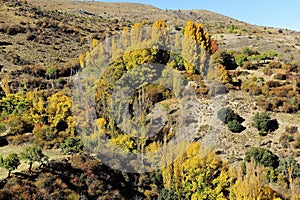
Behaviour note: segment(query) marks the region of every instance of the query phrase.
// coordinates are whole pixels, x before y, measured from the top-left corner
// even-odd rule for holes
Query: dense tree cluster
[[[97,108],[95,125],[99,127],[95,132],[85,134],[85,144],[89,147],[95,149],[100,140],[101,135],[107,137],[111,143],[120,147],[127,152],[133,152],[141,148],[144,152],[151,145],[156,143],[160,146],[163,142],[163,138],[171,139],[172,135],[169,131],[171,124],[168,124],[162,133],[158,130],[155,142],[152,138],[144,140],[142,135],[136,136],[139,131],[140,126],[145,127],[149,126],[149,120],[146,119],[149,112],[155,104],[178,97],[183,91],[183,82],[182,78],[175,78],[175,75],[169,72],[174,68],[179,77],[179,71],[185,71],[184,75],[187,79],[194,76],[200,77],[205,74],[208,69],[210,55],[216,51],[217,47],[216,43],[204,29],[203,25],[191,21],[187,22],[183,36],[178,33],[173,35],[169,34],[167,26],[163,20],[159,20],[154,22],[151,29],[145,29],[141,23],[134,24],[130,29],[125,27],[120,36],[110,38],[106,43],[100,42],[94,45],[93,49],[85,55],[80,55],[79,59],[82,67],[82,73],[91,74],[81,81],[83,88],[88,88],[88,85],[96,83],[96,106]],[[87,113],[79,115],[93,117],[88,110],[90,102],[81,102],[74,105],[80,107],[85,107],[84,111],[79,108],[79,112]],[[113,97],[115,90],[119,90],[124,94],[129,94],[133,96],[124,103],[121,98]],[[91,124],[84,119],[79,119],[81,131],[86,131]],[[129,116],[124,116],[123,110],[126,103],[129,105]],[[135,128],[132,124],[128,123],[128,119],[133,120],[139,126]],[[204,90],[205,86],[202,82],[202,87],[198,88],[199,92],[208,93]],[[89,91],[78,90],[85,95],[89,95]],[[99,126],[100,119],[105,123]],[[128,89],[129,85],[136,91]],[[197,78],[200,82],[203,78]],[[193,44],[193,49],[189,44]],[[96,76],[101,73],[101,77]],[[115,104],[114,108],[110,107]]]
[[[281,91],[274,95],[284,98],[289,94],[296,108],[299,86],[296,76],[291,86],[285,85],[278,81],[270,81],[265,83],[260,79],[237,81],[235,75],[231,71],[239,67],[247,71],[258,67],[252,61],[257,59],[263,62],[276,56],[276,52],[260,53],[249,48],[243,48],[241,52],[219,51],[213,57],[216,64],[210,73],[210,56],[218,49],[216,41],[205,30],[203,25],[191,21],[187,22],[182,36],[179,32],[171,35],[164,21],[160,20],[154,22],[151,30],[143,29],[142,23],[136,23],[130,28],[124,28],[120,37],[112,37],[107,44],[94,39],[92,43],[93,49],[79,56],[81,71],[85,76],[79,82],[73,81],[79,92],[73,92],[73,100],[68,90],[52,91],[47,94],[37,90],[11,93],[7,81],[3,81],[2,89],[4,93],[0,101],[0,131],[13,137],[15,142],[21,141],[26,132],[33,133],[32,142],[46,148],[61,148],[64,153],[73,156],[61,161],[48,161],[48,157],[43,152],[41,147],[27,146],[20,155],[12,154],[0,158],[0,166],[8,171],[8,180],[15,181],[15,186],[9,183],[1,185],[0,198],[17,196],[24,199],[98,199],[126,199],[130,198],[153,199],[283,199],[282,195],[273,188],[291,191],[290,197],[295,199],[299,198],[297,185],[300,181],[299,166],[293,157],[281,159],[270,151],[262,148],[252,148],[246,152],[243,166],[239,169],[234,169],[221,159],[210,149],[205,149],[199,142],[194,141],[186,147],[184,143],[168,144],[176,135],[177,113],[178,98],[187,92],[187,80],[196,82],[195,91],[197,95],[209,93],[202,76],[219,79],[226,84],[226,88],[234,87],[248,91],[254,95],[266,94],[280,87],[288,92]],[[148,162],[160,165],[156,171],[142,174],[127,174],[113,170],[87,154],[86,149],[92,151],[102,149],[104,155],[109,148],[115,148],[123,154],[130,153],[134,155],[149,153],[150,157],[143,157],[139,167]],[[218,113],[218,118],[225,123],[230,131],[237,132],[244,130],[242,123],[244,119],[229,108],[223,108]],[[253,124],[264,136],[266,132],[276,129],[276,125],[265,112],[255,114]],[[10,177],[13,170],[17,169],[20,164],[20,159],[25,159],[29,166],[31,176],[34,162],[40,163],[40,170],[36,172],[34,178],[26,178]],[[162,106],[159,111],[167,115],[157,119],[164,127],[155,129],[156,133],[147,138],[148,128],[152,123],[149,116],[156,105]],[[56,79],[58,71],[54,66],[45,72],[48,79]],[[169,149],[163,158],[156,154],[159,149]],[[275,77],[280,80],[291,79],[288,74],[284,77],[282,72]],[[270,69],[281,68],[277,63],[268,63]],[[292,142],[297,147],[300,143],[296,133]],[[118,161],[112,156],[111,161],[118,165]],[[128,109],[128,113],[124,112],[124,104]],[[297,69],[289,67],[291,73]],[[235,31],[236,27],[232,26],[230,31]],[[78,131],[83,135],[79,140]],[[73,155],[83,151],[83,155]],[[183,75],[185,79],[181,79],[179,75]],[[131,98],[122,98],[127,95]],[[174,162],[168,163],[172,158]],[[129,89],[129,84],[134,90]],[[125,165],[132,163],[121,163]]]

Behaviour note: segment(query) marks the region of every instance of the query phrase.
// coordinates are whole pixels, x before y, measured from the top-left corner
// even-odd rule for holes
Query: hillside
[[[50,83],[45,78],[47,75],[47,69],[52,68],[59,69],[56,78],[66,79],[74,73],[79,66],[78,57],[79,54],[86,51],[90,48],[92,39],[103,40],[105,37],[115,33],[116,31],[121,30],[126,23],[118,22],[107,19],[100,19],[77,15],[73,15],[59,11],[45,10],[32,5],[25,4],[18,1],[2,1],[0,17],[1,21],[0,27],[1,37],[1,56],[0,54],[2,74],[12,73],[12,80],[17,87],[24,83],[19,82],[26,78],[27,87],[36,87],[37,82],[43,82],[44,88],[47,88]]]
[[[23,199],[219,199],[276,199],[299,199],[300,183],[300,33],[284,29],[252,25],[207,10],[161,10],[150,5],[126,3],[84,2],[62,0],[0,0],[0,168],[1,172],[0,199],[14,199],[15,195]],[[13,160],[13,152],[22,160],[16,168],[7,168],[9,160]],[[30,146],[36,147],[31,156],[25,155]],[[6,171],[14,173],[5,179]]]
[[[216,13],[204,10],[162,10],[149,5],[140,4],[120,3],[90,2],[86,3],[80,2],[71,2],[67,0],[60,1],[54,0],[49,3],[47,1],[31,0],[32,3],[51,9],[63,10],[66,12],[75,13],[79,13],[83,11],[108,19],[128,20],[132,23],[139,21],[139,22],[150,23],[158,19],[164,19],[171,28],[182,28],[187,21],[190,20],[196,21],[205,25],[210,34],[218,40],[221,49],[233,49],[238,50],[245,46],[249,46],[261,51],[265,51],[271,49],[275,50],[282,54],[284,59],[289,61],[294,60],[298,62],[300,61],[299,53],[300,47],[300,41],[299,32],[283,29],[253,25]],[[236,28],[231,33],[228,31],[232,25]],[[133,5],[136,9],[132,10]]]

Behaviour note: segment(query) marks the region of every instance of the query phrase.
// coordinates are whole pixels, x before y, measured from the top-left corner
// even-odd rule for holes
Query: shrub
[[[230,108],[221,108],[223,109],[219,110],[217,115],[220,120],[226,124],[227,124],[232,121],[235,120],[240,123],[243,122],[243,118],[241,117],[237,114]]]
[[[294,141],[291,143],[294,148],[300,148],[300,134],[295,134],[294,137]]]
[[[7,129],[6,124],[2,122],[0,122],[0,133],[4,133]]]
[[[258,86],[255,82],[252,82],[248,87],[248,89],[251,95],[260,95],[262,93],[261,88],[262,87]]]
[[[281,84],[277,81],[269,80],[271,81],[269,81],[266,83],[270,88],[275,87],[279,87],[280,85]]]
[[[235,62],[238,66],[242,66],[245,60],[246,62],[247,60],[247,56],[243,54],[239,54],[241,55],[237,55],[235,58]]]
[[[272,111],[273,109],[273,104],[271,102],[264,100],[259,100],[258,105],[263,109],[267,111]]]
[[[273,73],[272,69],[270,68],[272,67],[265,67],[263,70],[264,75],[266,75],[271,76]]]
[[[271,61],[273,62],[270,62],[268,66],[271,68],[276,68],[277,69],[281,68],[281,63],[276,61]]]
[[[297,133],[298,129],[298,127],[296,126],[286,126],[285,129],[286,132],[290,134],[292,134]]]
[[[268,96],[270,91],[270,89],[268,85],[263,85],[261,88],[262,95],[263,94],[266,96]]]
[[[254,70],[258,69],[257,65],[256,65],[249,61],[244,61],[242,67],[249,70]]]
[[[245,153],[245,161],[250,162],[252,158],[256,161],[256,163],[263,165],[264,167],[268,167],[277,168],[279,164],[279,157],[271,152],[272,151],[259,147],[253,147]]]
[[[259,136],[266,136],[267,134],[268,133],[263,130],[260,130],[259,132]]]
[[[271,119],[267,114],[266,112],[262,112],[260,113],[256,113],[253,119],[253,126],[256,128],[260,131],[266,131],[270,130],[271,127],[270,126]]]
[[[241,123],[236,120],[234,120],[229,122],[228,121],[227,127],[228,125],[229,130],[235,133],[238,133],[242,131],[243,129],[243,125],[242,127]]]
[[[78,138],[72,137],[68,137],[61,145],[60,147],[65,153],[70,154],[78,153],[82,151],[83,149],[83,145],[80,139]]]
[[[286,97],[288,93],[288,88],[284,87],[279,87],[275,89],[274,90],[274,95],[277,97]]]
[[[248,55],[249,56],[253,55],[257,55],[258,53],[258,52],[251,49],[248,47],[246,46],[242,48],[242,53]]]
[[[279,139],[279,141],[283,148],[288,148],[289,146],[289,142],[290,138],[289,140],[290,135],[287,133],[282,133]]]
[[[270,58],[274,58],[274,57],[278,56],[278,52],[274,51],[275,50],[271,50],[267,52],[267,56]]]
[[[51,79],[52,78],[56,78],[57,74],[57,68],[55,67],[49,67],[46,71],[46,75]]]
[[[290,113],[296,113],[298,109],[297,108],[297,107],[287,102],[284,102],[280,110],[281,112]]]
[[[212,57],[212,58],[214,62],[222,65],[225,66],[226,71],[228,69],[235,69],[237,66],[234,60],[234,58],[232,54],[232,52],[224,51],[218,51],[220,52],[216,52]]]
[[[286,80],[287,76],[286,78],[286,74],[282,74],[278,73],[279,74],[275,74],[274,77],[275,79],[282,80]]]
[[[266,60],[267,58],[267,53],[266,52],[262,52],[259,56],[258,54],[258,59],[261,60]]]
[[[11,115],[7,118],[9,119],[4,120],[4,122],[6,125],[7,130],[9,126],[9,133],[13,135],[22,134],[28,132],[32,132],[33,128],[33,123],[29,117],[25,115],[21,116],[13,115]]]

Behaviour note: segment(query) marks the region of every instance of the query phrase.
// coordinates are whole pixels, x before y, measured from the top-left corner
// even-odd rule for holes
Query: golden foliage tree
[[[278,194],[270,188],[266,186],[264,179],[263,169],[260,165],[256,165],[254,160],[250,161],[252,162],[246,164],[246,173],[241,167],[237,174],[237,179],[235,183],[231,186],[230,191],[230,199],[234,200],[237,199],[247,200],[250,199],[259,199],[261,200],[280,199]]]
[[[61,122],[65,123],[68,127],[65,131],[71,135],[69,136],[73,136],[75,127],[74,120],[72,114],[72,99],[61,92],[57,92],[49,97],[48,100],[47,113],[48,111],[48,121],[51,125],[53,127],[57,127],[57,125]]]
[[[142,43],[143,39],[144,35],[143,37],[144,32],[143,34],[142,24],[138,23],[135,23],[132,27],[130,34],[131,47],[132,46],[137,47]]]
[[[162,48],[167,48],[169,45],[169,37],[167,31],[167,27],[164,21],[162,20],[158,20],[154,22],[152,28],[152,41],[159,44]]]
[[[168,170],[168,173],[164,172],[162,177],[165,179],[171,179],[171,184],[167,184],[166,186],[168,189],[175,190],[177,195],[179,199],[226,199],[229,188],[229,184],[233,182],[231,169],[228,169],[225,164],[218,158],[216,154],[210,151],[206,153],[201,146],[197,141],[189,146],[186,152],[175,160],[171,167],[166,167],[168,168],[162,170]]]
[[[210,49],[211,45],[210,37],[208,33],[209,32],[205,32],[202,24],[196,23],[192,21],[188,21],[185,27],[184,32],[184,37],[182,41],[182,55],[184,59],[184,65],[188,73],[194,73],[197,71],[201,73],[203,73],[205,69],[204,68],[208,63],[209,53],[211,53]]]

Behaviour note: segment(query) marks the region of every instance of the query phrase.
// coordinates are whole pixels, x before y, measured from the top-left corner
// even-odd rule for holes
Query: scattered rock
[[[264,146],[269,145],[273,142],[270,140],[263,140],[260,144],[260,146]]]
[[[29,34],[26,36],[26,40],[31,41],[35,39],[37,37],[33,34]]]
[[[24,33],[26,32],[26,28],[23,27],[19,25],[10,25],[7,29],[7,33],[10,35],[15,35],[19,33]]]
[[[13,44],[11,42],[7,42],[3,41],[4,42],[0,41],[0,46],[8,46]]]
[[[224,151],[222,150],[216,150],[216,152],[215,152],[217,155],[224,154]]]

